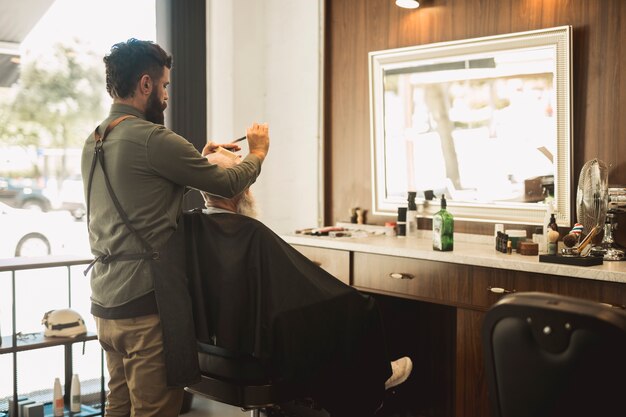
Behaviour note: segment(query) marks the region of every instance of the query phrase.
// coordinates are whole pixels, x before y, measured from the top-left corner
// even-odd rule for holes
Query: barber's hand
[[[251,154],[254,154],[262,160],[264,160],[268,152],[269,146],[269,129],[267,123],[259,124],[254,122],[253,125],[247,129],[246,134],[249,146],[249,150]]]
[[[217,143],[210,141],[204,146],[204,147],[202,151],[202,155],[205,156],[216,151],[218,147],[221,147],[231,151],[232,152],[236,152],[240,150],[241,150],[240,146],[234,143],[217,144]]]

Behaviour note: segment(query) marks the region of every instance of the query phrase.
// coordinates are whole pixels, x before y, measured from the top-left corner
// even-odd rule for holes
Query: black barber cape
[[[354,412],[355,400],[365,408],[380,405],[384,392],[384,382],[391,374],[379,312],[375,300],[346,285],[306,258],[259,221],[242,215],[231,213],[206,214],[196,210],[185,214],[185,228],[188,277],[197,339],[204,343],[214,344],[236,353],[250,354],[267,364],[273,377],[308,383],[311,387],[311,395],[329,410],[334,407],[339,410],[345,405]]]

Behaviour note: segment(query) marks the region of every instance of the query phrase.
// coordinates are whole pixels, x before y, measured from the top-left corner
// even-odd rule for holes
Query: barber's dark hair
[[[153,80],[157,80],[162,76],[164,67],[171,68],[172,64],[172,57],[165,52],[159,45],[150,41],[144,41],[131,38],[125,42],[121,42],[112,46],[110,54],[105,56],[103,60],[106,68],[106,89],[110,96],[114,98],[129,98],[133,96],[137,83],[144,74],[148,74]]]

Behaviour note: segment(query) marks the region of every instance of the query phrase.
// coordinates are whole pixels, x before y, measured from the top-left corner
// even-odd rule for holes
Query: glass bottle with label
[[[453,216],[447,209],[447,203],[444,195],[442,195],[441,202],[441,208],[433,217],[433,232],[432,236],[433,240],[433,249],[440,251],[453,251],[453,244],[454,222]]]

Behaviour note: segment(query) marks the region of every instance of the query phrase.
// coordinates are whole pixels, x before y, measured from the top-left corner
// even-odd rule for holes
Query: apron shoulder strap
[[[100,135],[97,127],[94,132],[95,145],[93,158],[89,175],[87,191],[87,225],[89,228],[90,220],[90,201],[92,182],[96,166],[99,162],[102,170],[107,190],[115,207],[127,228],[135,235],[145,248],[146,252],[139,254],[122,254],[110,255],[102,259],[96,258],[88,267],[84,273],[86,274],[95,262],[99,260],[109,262],[115,260],[154,259],[158,259],[159,255],[154,249],[141,235],[132,225],[128,216],[123,209],[114,192],[107,173],[104,162],[104,157],[103,142],[111,131],[124,120],[135,116],[129,115],[125,115],[114,120],[106,127],[103,135]]]
[[[112,130],[114,128],[122,122],[122,121],[135,116],[131,115],[125,115],[117,118],[110,122],[105,129],[104,136],[99,134],[98,127],[95,128],[94,133],[95,146],[94,151],[94,156],[91,165],[88,179],[87,190],[86,202],[87,210],[87,225],[89,228],[90,212],[90,199],[93,176],[95,171],[95,168],[99,158],[98,158],[102,148],[103,142],[108,135]]]
[[[103,135],[101,136],[98,131],[98,130],[97,126],[94,133],[94,136],[96,143],[104,141],[106,137],[110,132],[112,130],[123,121],[127,119],[136,116],[130,115],[125,115],[115,119],[110,123],[107,126]]]

